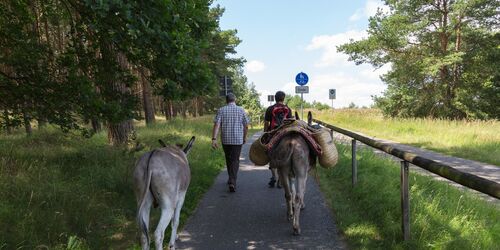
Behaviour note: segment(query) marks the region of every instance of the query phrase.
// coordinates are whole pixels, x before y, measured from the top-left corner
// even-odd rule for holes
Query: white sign
[[[307,93],[305,94],[309,93],[309,86],[296,86],[295,89],[295,93],[299,94],[300,92],[300,94]]]
[[[336,89],[329,89],[329,99],[336,99]]]

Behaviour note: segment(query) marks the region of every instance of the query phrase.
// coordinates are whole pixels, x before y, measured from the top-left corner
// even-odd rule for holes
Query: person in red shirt
[[[264,132],[270,131],[282,125],[283,121],[288,118],[292,118],[292,111],[285,103],[284,105],[285,93],[282,91],[277,91],[275,95],[275,99],[276,103],[268,107],[265,113],[264,122]],[[276,169],[271,169],[272,176],[268,184],[270,188],[274,187],[276,183],[277,171]],[[279,183],[277,187],[280,187]]]

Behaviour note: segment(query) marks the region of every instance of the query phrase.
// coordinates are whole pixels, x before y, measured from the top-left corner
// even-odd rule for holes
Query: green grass
[[[89,139],[73,134],[63,134],[58,130],[50,127],[34,133],[29,139],[22,133],[0,136],[0,249],[32,249],[46,246],[50,248],[66,248],[72,245],[74,249],[124,249],[132,247],[137,248],[138,233],[135,221],[136,206],[132,186],[132,172],[137,158],[143,153],[159,146],[157,140],[161,138],[168,143],[186,143],[192,135],[198,136],[189,158],[192,174],[192,179],[181,216],[181,225],[194,210],[200,198],[212,184],[215,177],[225,165],[222,150],[215,151],[210,148],[212,116],[187,120],[161,121],[150,127],[137,126],[137,140],[145,147],[138,153],[128,149],[108,146],[105,132],[96,135]]]
[[[408,119],[384,118],[379,110],[371,109],[342,109],[331,111],[313,111],[314,118],[324,121],[333,125],[352,130],[361,132],[369,136],[396,141],[402,143],[412,145],[446,154],[463,158],[475,160],[500,166],[500,121],[457,121],[437,119]]]
[[[351,152],[348,146],[338,145],[339,151],[339,163],[334,169],[317,168],[321,188],[331,206],[339,228],[352,249],[497,249],[500,244],[500,208],[482,200],[467,192],[460,191],[455,188],[426,176],[410,173],[410,206],[411,240],[407,242],[402,241],[400,195],[400,176],[399,165],[390,160],[376,156],[371,150],[359,150],[358,155],[358,182],[355,188],[351,187]]]

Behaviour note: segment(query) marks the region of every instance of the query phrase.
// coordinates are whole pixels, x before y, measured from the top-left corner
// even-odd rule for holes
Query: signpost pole
[[[304,118],[303,113],[303,93],[301,93],[301,118],[304,119],[303,116]]]
[[[228,93],[227,89],[228,91],[227,84],[227,76],[224,76],[224,85],[225,93],[226,97]]]
[[[336,99],[336,90],[334,89],[330,89],[329,92],[329,99],[331,99],[332,105],[331,103],[331,107],[332,111],[334,109],[333,104],[334,99]]]
[[[296,75],[295,80],[298,85],[300,85],[301,86],[296,86],[296,93],[300,93],[301,95],[301,106],[300,104],[301,110],[301,115],[302,119],[304,119],[303,104],[304,100],[303,99],[303,94],[305,93],[309,93],[309,87],[304,85],[308,84],[309,78],[306,73],[301,72],[300,73]]]

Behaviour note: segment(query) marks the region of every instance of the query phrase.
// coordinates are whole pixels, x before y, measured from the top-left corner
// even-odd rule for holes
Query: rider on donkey
[[[276,103],[268,107],[265,114],[264,121],[264,132],[270,131],[282,125],[284,120],[287,118],[292,118],[292,112],[290,108],[285,104],[284,105],[285,93],[282,91],[277,91],[275,95],[275,99]],[[276,182],[277,173],[277,169],[270,169],[272,174],[269,184],[268,182],[269,187],[274,187]]]

